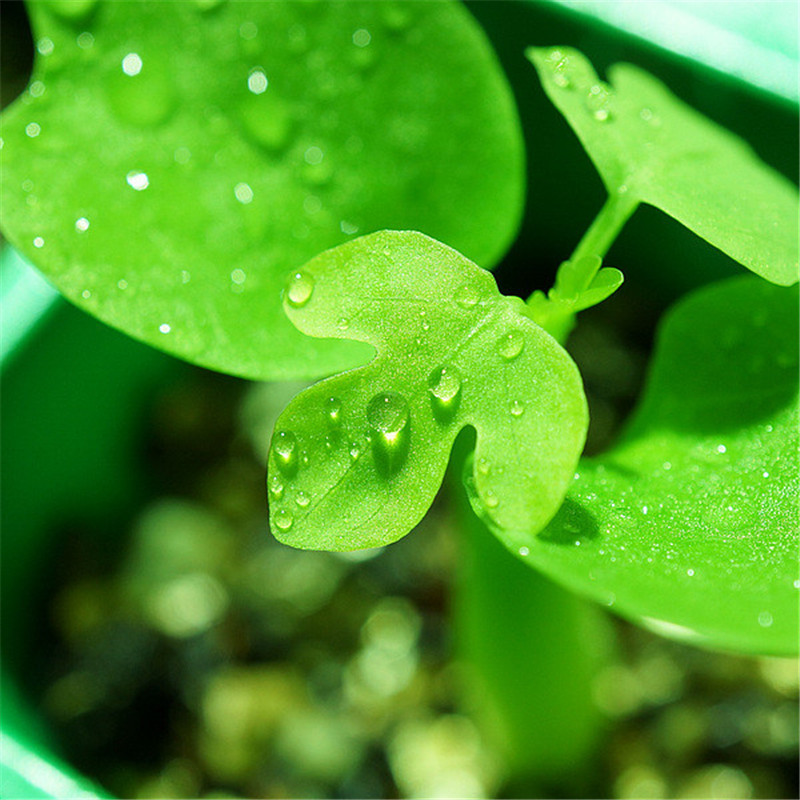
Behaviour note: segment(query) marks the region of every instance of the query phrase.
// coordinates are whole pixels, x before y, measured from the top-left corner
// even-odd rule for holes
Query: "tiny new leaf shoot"
[[[439,489],[457,433],[468,425],[477,431],[474,484],[490,518],[507,530],[540,530],[559,509],[583,446],[588,420],[580,373],[564,349],[530,318],[523,300],[501,296],[491,275],[454,250],[420,233],[385,231],[359,238],[319,255],[290,277],[283,300],[288,316],[301,331],[311,336],[345,338],[370,344],[378,353],[370,363],[316,384],[296,397],[278,419],[269,455],[268,478],[271,529],[286,544],[309,549],[349,550],[389,544],[408,533],[423,517]]]
[[[609,69],[609,84],[600,80],[588,60],[576,50],[567,47],[529,48],[527,54],[537,70],[546,93],[570,124],[601,175],[615,216],[622,224],[641,201],[657,207],[760,276],[776,284],[790,285],[798,280],[798,189],[788,180],[761,161],[745,142],[683,103],[652,75],[630,64],[616,64]],[[591,242],[588,255],[604,255],[610,241],[601,235]]]

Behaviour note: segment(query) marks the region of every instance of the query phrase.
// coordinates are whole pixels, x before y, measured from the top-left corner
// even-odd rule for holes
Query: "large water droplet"
[[[366,415],[372,435],[372,448],[376,464],[380,470],[386,473],[392,473],[399,469],[407,453],[410,440],[410,412],[408,403],[402,395],[392,392],[385,392],[374,396],[367,406]]]
[[[276,433],[273,443],[273,450],[275,454],[275,459],[278,466],[285,474],[290,475],[296,472],[298,467],[297,441],[295,435],[289,431],[280,431]]]
[[[463,309],[468,310],[474,307],[480,301],[480,295],[477,289],[473,286],[469,284],[465,284],[457,289],[454,296],[454,301]]]
[[[275,514],[274,519],[276,527],[283,532],[288,531],[292,526],[294,521],[292,513],[286,509],[280,509]]]
[[[314,290],[315,282],[312,276],[301,271],[293,274],[289,280],[287,290],[287,297],[290,304],[295,307],[304,307],[310,299]]]
[[[462,380],[461,373],[455,365],[436,368],[429,377],[428,386],[431,397],[431,403],[434,415],[440,422],[446,422],[452,419],[457,410],[461,398]]]
[[[509,361],[514,359],[519,356],[523,349],[524,345],[524,335],[518,330],[511,330],[504,334],[497,342],[497,349],[502,358]]]

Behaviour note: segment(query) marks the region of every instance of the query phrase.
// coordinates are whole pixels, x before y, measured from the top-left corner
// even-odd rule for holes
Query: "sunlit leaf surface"
[[[798,297],[796,288],[780,288],[747,276],[704,289],[681,301],[663,324],[649,381],[640,406],[620,443],[604,456],[582,460],[564,505],[548,528],[539,535],[507,532],[494,524],[493,530],[517,555],[556,580],[664,634],[700,644],[753,652],[786,654],[797,653],[800,582],[798,566]]]
[[[571,48],[528,49],[547,94],[568,121],[600,173],[609,193],[659,208],[756,273],[777,284],[790,285],[798,280],[798,188],[760,160],[745,142],[680,101],[656,78],[630,64],[617,64],[609,69],[609,84],[600,80],[584,56]]]
[[[321,254],[291,276],[286,291],[286,311],[298,328],[309,335],[352,339],[372,345],[378,353],[369,364],[316,384],[296,397],[278,420],[269,458],[270,521],[273,533],[286,544],[313,549],[348,550],[387,544],[405,535],[425,514],[441,484],[454,438],[467,425],[477,430],[474,481],[492,520],[510,528],[538,529],[546,524],[560,506],[584,443],[587,416],[580,374],[565,350],[527,316],[524,302],[500,295],[492,276],[452,249],[419,233],[387,231],[367,236]]]
[[[357,362],[367,352],[349,342],[322,342],[299,336],[280,310],[280,290],[285,274],[322,250],[358,234],[386,227],[414,227],[451,242],[485,267],[495,264],[516,230],[523,197],[523,147],[510,90],[482,33],[465,8],[451,2],[37,2],[29,4],[38,54],[32,84],[3,117],[3,233],[75,303],[134,337],[202,365],[258,379],[319,375]]]

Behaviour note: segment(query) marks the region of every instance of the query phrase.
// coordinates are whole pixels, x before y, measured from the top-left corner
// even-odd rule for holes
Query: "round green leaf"
[[[311,336],[351,339],[371,345],[378,353],[369,364],[318,383],[297,396],[278,419],[269,457],[270,520],[273,534],[288,545],[313,549],[350,550],[387,544],[405,535],[425,514],[441,484],[455,437],[467,425],[477,430],[475,482],[493,520],[508,527],[541,528],[552,518],[562,501],[583,445],[588,420],[580,373],[564,349],[528,317],[522,300],[500,296],[492,276],[457,252],[419,233],[386,231],[366,236],[321,254],[289,278],[285,308],[294,325]]]
[[[583,460],[562,509],[541,535],[511,533],[494,524],[493,530],[519,557],[562,583],[659,632],[699,644],[749,652],[792,654],[798,650],[798,601],[800,586],[798,563],[798,297],[796,288],[784,289],[747,277],[706,288],[686,298],[671,312],[662,328],[648,387],[629,428],[617,446],[603,456]]]
[[[615,64],[609,71],[610,84],[600,80],[586,58],[575,49],[563,48],[529,48],[528,55],[538,72],[546,93],[568,121],[597,168],[610,194],[624,197],[631,202],[644,202],[659,208],[757,274],[777,284],[790,285],[798,280],[797,187],[761,161],[745,142],[683,103],[652,75],[629,64]]]
[[[523,146],[513,99],[492,50],[470,14],[457,3],[355,2],[198,2],[31,3],[30,9],[38,53],[33,83],[3,117],[3,233],[77,305],[137,338],[195,363],[252,378],[285,378],[317,375],[355,363],[366,351],[350,342],[323,342],[301,337],[285,319],[279,303],[284,274],[321,250],[365,232],[389,226],[418,227],[452,242],[482,264],[494,265],[517,229],[523,198]]]

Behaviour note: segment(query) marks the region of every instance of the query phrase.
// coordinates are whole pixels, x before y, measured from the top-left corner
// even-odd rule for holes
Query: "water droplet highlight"
[[[372,434],[372,447],[376,465],[381,472],[388,474],[396,472],[402,464],[408,451],[410,439],[410,411],[408,403],[402,395],[394,392],[383,392],[373,397],[366,409],[367,420]]]
[[[271,496],[278,500],[282,499],[284,492],[284,488],[283,484],[278,476],[271,476],[269,484],[269,491]]]
[[[519,400],[514,400],[510,406],[510,412],[513,417],[517,418],[521,417],[524,413],[525,407],[524,403]]]
[[[524,338],[522,333],[517,330],[512,330],[503,335],[498,341],[497,346],[498,351],[502,358],[508,361],[512,360],[518,357],[522,351],[524,346]]]
[[[278,529],[283,532],[288,531],[292,526],[294,521],[292,513],[286,509],[281,509],[275,513],[275,524]]]
[[[610,92],[603,84],[594,84],[589,90],[586,97],[586,106],[592,115],[594,119],[600,122],[605,122],[609,120],[611,116],[609,108]]]
[[[480,301],[480,296],[478,291],[473,285],[465,284],[457,289],[454,296],[454,300],[457,305],[466,310],[473,308]]]
[[[75,221],[75,227],[76,231],[80,232],[84,232],[89,229],[90,225],[89,220],[85,217],[81,217]]]
[[[458,368],[452,365],[437,368],[430,375],[428,381],[428,387],[431,398],[432,408],[435,418],[441,422],[446,422],[451,420],[455,414],[461,399],[462,377]]]
[[[306,492],[300,490],[297,494],[295,500],[296,504],[300,507],[305,509],[310,503],[310,498]]]
[[[338,427],[341,422],[341,403],[336,397],[329,397],[325,404],[325,411],[328,424],[332,427]]]
[[[293,274],[290,278],[287,293],[287,297],[290,305],[298,308],[306,305],[310,299],[314,291],[315,283],[313,278],[308,274],[300,271]]]
[[[279,431],[276,435],[273,442],[273,450],[275,454],[275,459],[279,468],[284,474],[291,475],[297,471],[298,464],[297,443],[296,437],[291,431]]]
[[[269,83],[267,76],[261,67],[257,67],[250,71],[247,81],[248,90],[255,95],[259,95],[264,93],[268,87]]]
[[[148,188],[149,184],[149,178],[146,173],[137,170],[133,170],[126,174],[126,182],[132,188],[137,191],[142,191]]]

